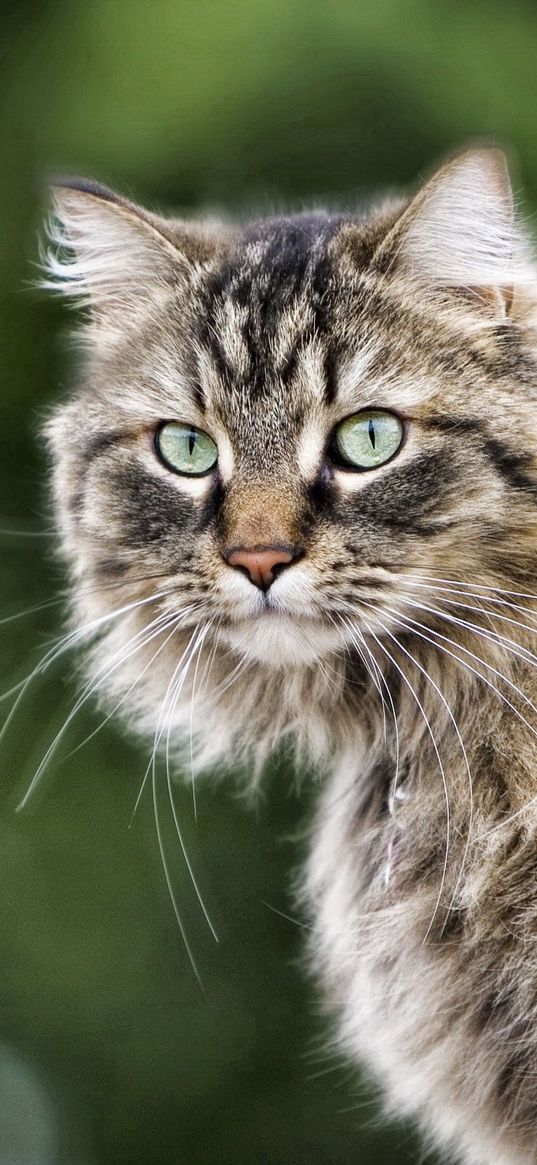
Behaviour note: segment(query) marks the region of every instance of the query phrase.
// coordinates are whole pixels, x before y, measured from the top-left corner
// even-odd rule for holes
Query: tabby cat
[[[70,400],[56,409],[48,425],[58,526],[73,582],[70,642],[86,644],[88,687],[160,749],[197,771],[240,760],[256,778],[277,743],[292,740],[298,765],[313,763],[324,774],[310,857],[299,893],[311,916],[311,955],[345,1051],[381,1081],[391,1112],[416,1117],[430,1141],[467,1165],[527,1165],[537,1162],[537,599],[533,596],[537,566],[537,276],[523,230],[516,220],[503,154],[481,147],[453,157],[410,199],[386,202],[363,214],[303,213],[240,224],[161,218],[89,181],[57,185],[47,282],[84,305],[82,377]]]

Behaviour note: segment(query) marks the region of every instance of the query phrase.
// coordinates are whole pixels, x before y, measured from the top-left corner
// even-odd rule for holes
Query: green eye
[[[215,442],[204,432],[194,427],[170,421],[162,426],[156,436],[156,447],[161,459],[167,467],[180,474],[192,476],[201,476],[210,472],[216,466],[218,451]]]
[[[338,463],[350,468],[365,470],[374,468],[387,462],[396,454],[402,444],[404,429],[401,421],[395,414],[382,410],[363,410],[339,424],[335,432],[332,448],[333,459]]]

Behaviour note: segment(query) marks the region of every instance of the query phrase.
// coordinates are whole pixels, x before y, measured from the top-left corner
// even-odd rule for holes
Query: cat
[[[535,630],[537,555],[537,285],[530,244],[515,214],[505,158],[496,148],[479,147],[451,157],[412,197],[387,200],[360,215],[319,211],[248,222],[188,221],[159,217],[95,183],[75,180],[57,184],[45,283],[83,305],[81,382],[47,422],[57,523],[72,582],[70,642],[85,644],[88,688],[153,745],[199,771],[241,762],[256,781],[277,744],[292,741],[298,766],[309,763],[322,773],[320,801],[299,896],[312,921],[309,953],[345,1053],[365,1066],[383,1088],[389,1112],[415,1118],[428,1141],[467,1165],[528,1165],[537,1161],[537,835]]]

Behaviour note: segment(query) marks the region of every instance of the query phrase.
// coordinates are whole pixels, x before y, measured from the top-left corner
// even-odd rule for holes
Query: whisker
[[[0,626],[4,626],[12,623],[22,618],[27,617],[33,614],[50,608],[58,604],[62,600],[56,599],[51,599],[32,606],[21,611],[18,611],[8,616],[0,618]]]
[[[10,688],[1,694],[0,695],[0,703],[8,699],[20,690],[26,684],[28,680],[28,676],[25,676],[19,681]]]
[[[127,604],[76,629],[57,640],[41,659],[31,673],[11,689],[11,693],[4,693],[4,697],[18,690],[18,694],[0,730],[0,743],[3,738],[32,681],[38,676],[43,674],[68,650],[90,636],[111,620],[139,607],[157,600],[163,596],[164,592],[159,592],[151,596]]]
[[[161,726],[163,715],[162,709],[158,720],[153,740],[153,746],[150,758],[146,768],[134,806],[129,825],[129,829],[131,828],[145,788],[146,784],[150,777],[155,756],[164,729]],[[199,622],[195,627],[186,646],[183,650],[181,655],[174,669],[165,695],[163,701],[163,709],[165,709],[167,699],[175,678],[192,645],[199,631]]]
[[[413,633],[425,638],[415,627],[423,627],[425,631],[441,639],[474,658],[483,666],[495,673],[506,683],[515,689],[518,694],[537,713],[537,708],[511,680],[485,661],[455,641],[430,628],[409,616],[402,616],[408,623],[412,629]],[[537,731],[509,699],[484,675],[463,659],[439,643],[437,647],[471,672],[496,694],[528,729],[533,736],[537,737]],[[537,800],[537,795],[514,813],[480,836],[487,838],[502,828],[511,823],[530,808]]]
[[[120,583],[112,583],[96,584],[96,586],[77,586],[77,595],[102,594],[120,589],[139,583],[145,583],[151,579],[168,578],[168,571],[158,571],[158,573],[150,574],[143,574],[132,579],[122,579]],[[23,610],[17,610],[11,615],[4,615],[0,621],[0,627],[5,627],[8,623],[12,623],[19,619],[35,614],[41,610],[47,610],[51,607],[56,607],[71,600],[71,593],[66,589],[65,593],[57,595],[55,599],[47,599]]]
[[[469,804],[469,817],[467,837],[460,870],[446,914],[446,920],[456,898],[456,894],[464,871],[471,839],[474,815],[474,804],[472,774],[465,745],[457,722],[443,692],[424,666],[413,656],[381,621],[381,626],[385,632],[397,645],[433,687],[444,706],[452,724],[460,746],[468,781],[470,799]],[[365,605],[374,610],[374,606],[361,600],[361,604]],[[397,618],[399,625],[405,628],[405,624]],[[434,647],[434,641],[430,640],[432,644]],[[378,623],[380,621],[376,615]]]
[[[496,675],[516,692],[525,703],[537,714],[537,708],[519,687],[506,675],[487,661],[458,642],[427,625],[423,624],[400,611],[396,611],[399,618],[404,618],[410,627],[422,627],[424,631],[450,644]],[[521,714],[502,692],[497,688],[480,672],[466,664],[466,661],[450,652],[446,652],[457,662],[467,666],[481,680],[490,687],[507,706],[526,724],[530,731],[534,731],[530,723]],[[430,611],[440,618],[465,625],[464,621],[458,620],[447,612],[443,612],[429,606],[413,603],[418,610]],[[482,637],[487,638],[482,629],[468,623],[468,627],[482,633]],[[356,617],[356,607],[347,604],[350,609]],[[502,644],[497,644],[491,639],[495,646],[505,646]]]
[[[164,847],[158,807],[157,786],[157,771],[155,765],[152,772],[152,787],[154,816],[158,843],[162,865],[169,894],[181,936],[195,977],[205,998],[206,994],[184,925],[175,895],[170,875]]]
[[[178,617],[163,612],[138,632],[112,656],[112,663],[110,659],[86,684],[60,729],[47,749],[35,773],[24,797],[17,808],[19,812],[24,808],[45,771],[67,729],[83,706],[105,681],[134,654],[149,643],[155,636],[168,628],[172,620],[177,619],[178,624],[190,614],[187,607]]]
[[[181,849],[195,892],[204,915],[215,941],[219,942],[218,937],[207,910],[197,883],[181,832],[172,788],[169,751],[171,720],[182,687],[193,658],[196,656],[198,663],[203,645],[214,622],[213,618],[207,623],[199,634],[186,665],[182,672],[173,690],[173,699],[170,704],[167,716],[168,721],[166,738],[165,759],[166,778],[168,791],[168,795],[175,827]],[[156,754],[154,755],[153,768],[156,762]]]
[[[36,531],[18,530],[11,528],[0,528],[0,536],[20,538],[54,538],[54,531]]]
[[[141,792],[156,760],[157,751],[165,728],[165,718],[169,699],[177,677],[179,677],[178,682],[185,678],[192,655],[192,651],[200,632],[200,623],[198,622],[195,627],[186,646],[183,651],[172,673],[162,704],[161,710],[154,733],[152,750],[142,783]],[[185,659],[187,661],[181,673],[181,668]]]
[[[76,595],[90,595],[103,593],[121,589],[132,585],[143,584],[157,580],[165,579],[170,582],[170,572],[168,570],[145,573],[140,575],[124,575],[118,580],[106,583],[100,582],[89,584],[83,584],[77,585]],[[64,593],[64,599],[70,599],[70,590],[67,588]]]
[[[449,637],[406,615],[401,614],[400,618],[405,620],[408,627],[412,629],[413,633],[419,634],[415,629],[420,627],[431,635],[444,641],[473,658],[477,662],[495,675],[513,689],[532,710],[537,712],[537,708],[519,687],[503,673],[476,654]],[[480,672],[454,653],[445,648],[440,644],[434,644],[437,646],[457,662],[468,668],[475,676],[495,692],[498,696],[517,716],[529,729],[537,737],[537,733],[530,723],[498,688]],[[426,637],[420,634],[420,638]]]
[[[301,929],[310,930],[315,929],[310,924],[298,919],[283,911],[277,908],[264,899],[260,899],[261,904],[275,914],[290,922]]]
[[[198,604],[195,604],[174,616],[170,616],[168,623],[158,628],[152,634],[141,646],[145,646],[154,638],[171,626],[171,630],[164,641],[153,654],[124,694],[120,698],[111,710],[95,729],[79,744],[64,757],[64,763],[79,751],[95,737],[115,715],[119,709],[123,705],[142,678],[165,648],[184,619],[192,614]],[[105,680],[99,679],[99,684]]]
[[[506,589],[496,586],[492,586],[479,583],[479,590],[490,592],[494,595],[499,594],[523,598],[537,602],[537,595],[531,593]],[[421,575],[416,575],[408,576],[404,575],[400,577],[406,582],[411,582],[415,579],[440,583],[445,583],[463,588],[468,588],[472,586],[462,580],[452,579],[445,579],[437,576]]]
[[[153,747],[149,765],[144,776],[134,811],[135,813],[149,773],[151,774],[156,831],[166,880],[172,903],[182,937],[197,978],[203,988],[201,981],[186,934],[172,885],[164,847],[158,814],[157,797],[157,750],[168,719],[168,731],[166,743],[166,784],[176,832],[187,869],[200,906],[215,940],[219,940],[201,895],[180,829],[172,791],[169,761],[169,740],[170,718],[178,696],[180,688],[184,682],[195,652],[200,649],[214,620],[212,620],[200,631],[198,624],[170,679],[155,732]],[[174,693],[173,703],[168,710],[169,696],[170,691]],[[185,664],[180,671],[184,657],[188,656]],[[188,654],[193,640],[194,645]]]
[[[514,640],[500,632],[488,631],[471,621],[455,615],[447,610],[436,608],[424,602],[419,603],[404,596],[403,602],[422,611],[427,611],[439,618],[466,629],[491,643],[495,646],[500,646],[512,655],[527,663],[537,666],[537,655]]]
[[[371,668],[369,670],[380,697],[383,717],[383,735],[385,744],[387,744],[387,721],[386,719],[387,707],[383,692],[381,671],[376,660],[367,650],[365,640],[358,628],[355,628],[362,648],[362,652],[361,657],[367,670],[367,664],[366,653],[371,662]],[[356,648],[360,653],[360,646],[359,648],[355,635],[354,642]]]
[[[385,742],[387,741],[386,705],[381,686],[373,668],[369,666],[365,654],[365,642],[362,635],[357,627],[347,624],[347,629],[352,631],[353,639],[353,644],[364,667],[366,673],[371,680],[379,696],[383,719],[383,734]],[[339,633],[339,628],[337,622],[328,611],[328,617]]]
[[[194,820],[197,825],[197,808],[194,765],[193,738],[193,726],[194,708],[196,692],[196,685],[203,641],[197,654],[192,685],[190,707],[189,730],[189,747],[191,778],[191,785],[193,809]],[[215,638],[212,649],[206,663],[202,679],[202,683],[207,673],[207,667],[212,658],[213,661],[217,646],[217,639]],[[168,759],[169,743],[169,726],[168,728],[166,747],[166,755]],[[215,620],[213,619],[208,626],[207,630],[214,624]]]
[[[129,586],[157,579],[169,578],[169,572],[155,572],[149,574],[127,578],[111,583],[101,583],[90,586],[77,585],[77,596],[86,595],[104,594],[114,590],[123,590]],[[40,611],[71,602],[71,594],[68,588],[63,593],[33,606],[4,617],[0,618],[0,626],[7,625],[12,622]]]
[[[531,633],[535,632],[537,628],[519,620],[514,619],[497,611],[487,612],[482,606],[477,606],[447,597],[443,601],[455,606],[482,614],[486,613],[493,614],[495,618]],[[517,604],[508,603],[504,600],[496,600],[487,596],[481,596],[468,592],[462,592],[448,589],[448,588],[416,583],[417,586],[428,591],[440,591],[442,595],[461,594],[468,598],[484,598],[488,602],[494,602],[522,612],[537,619],[537,614],[532,612]]]
[[[152,754],[141,784],[129,825],[131,827],[147,781],[151,773],[156,828],[159,847],[168,889],[181,934],[196,976],[202,985],[187,938],[172,885],[164,849],[156,800],[157,772],[156,759],[158,746],[164,730],[166,715],[166,706],[169,694],[173,690],[176,676],[180,673],[175,687],[175,701],[179,693],[179,686],[183,683],[194,654],[202,645],[211,625],[209,622],[200,637],[199,624],[195,629],[174,670],[163,703],[163,707],[155,732]],[[215,940],[219,940],[202,898],[180,829],[171,787],[171,780],[169,766],[169,732],[166,747],[166,768],[168,795],[171,806],[174,823],[182,853],[200,906]],[[188,657],[186,664],[180,672],[184,657]]]
[[[235,666],[225,679],[214,689],[210,696],[211,700],[216,695],[222,694],[230,688],[244,672],[248,671],[251,667],[251,662],[247,659],[241,659]],[[201,703],[205,700],[203,697]]]
[[[395,812],[400,772],[400,736],[397,715],[391,691],[388,682],[376,660],[371,649],[367,644],[363,635],[362,640],[365,649],[375,665],[389,700],[394,727],[395,739],[395,762],[394,775],[391,782],[388,800],[388,810],[391,817],[395,817]],[[385,871],[384,879],[385,887],[389,885],[391,877],[391,861],[389,857]],[[352,626],[349,621],[345,620],[346,625],[352,633]]]
[[[378,672],[381,678],[390,703],[395,735],[395,769],[389,796],[389,812],[393,817],[395,810],[395,804],[400,771],[400,738],[398,720],[396,711],[390,687],[385,676],[377,663]],[[364,646],[370,656],[374,659],[372,650],[366,643],[364,638]]]
[[[365,638],[362,636],[363,646],[377,673],[380,681],[383,686],[390,704],[391,713],[394,726],[395,742],[395,770],[389,797],[389,810],[392,815],[395,807],[395,801],[400,772],[400,738],[398,721],[395,707],[391,691],[387,680],[375,657],[372,649],[366,642]]]
[[[330,667],[326,662],[326,661],[319,658],[316,662],[316,666],[325,680],[328,690],[334,694],[336,698],[340,695],[340,690],[334,678],[338,675],[335,669]]]
[[[396,739],[396,770],[395,785],[397,785],[399,770],[399,735],[397,719],[390,689],[380,667],[359,628],[351,623],[347,618],[343,617],[343,622],[351,634],[353,643],[361,657],[367,672],[373,680],[381,697],[383,713],[383,732],[385,745],[387,742],[386,715],[387,708],[382,689],[386,690],[390,703]],[[367,664],[362,651],[366,653],[371,662],[371,669]],[[378,678],[375,684],[375,674]],[[359,642],[355,636],[359,635]]]
[[[446,846],[441,880],[437,898],[431,919],[425,935],[422,942],[426,942],[431,931],[440,905],[446,879],[449,856],[450,844],[451,817],[448,788],[444,767],[433,731],[422,704],[413,686],[403,670],[394,658],[392,654],[380,640],[364,618],[364,623],[368,632],[375,640],[377,644],[398,672],[411,693],[420,711],[432,743],[442,780],[446,807]],[[397,646],[401,646],[398,640],[393,637]]]
[[[500,642],[493,638],[491,633],[468,621],[443,611],[434,608],[427,604],[421,604],[405,599],[404,602],[421,611],[425,611],[433,614],[437,617],[455,625],[464,627],[493,645],[502,647],[508,653],[526,662],[531,662],[524,653],[524,649],[517,650],[518,646],[515,642],[510,640],[506,642],[504,636],[499,636]],[[515,691],[530,708],[537,713],[537,707],[512,680],[481,657],[472,652],[467,648],[453,640],[449,639],[452,644],[492,671]],[[423,626],[428,630],[442,638],[441,634],[434,629]],[[403,611],[397,613],[402,615]]]

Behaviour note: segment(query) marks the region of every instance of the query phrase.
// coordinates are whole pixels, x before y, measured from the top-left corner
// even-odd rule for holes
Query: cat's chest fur
[[[533,855],[537,845],[535,823],[515,819],[503,834],[496,832],[489,814],[491,782],[518,780],[512,767],[506,775],[500,730],[497,751],[491,751],[490,742],[477,739],[467,748],[467,761],[475,786],[470,790],[467,765],[461,760],[443,768],[429,737],[413,758],[395,761],[391,750],[379,744],[376,754],[344,759],[328,784],[318,813],[306,883],[314,921],[311,947],[315,964],[323,974],[328,1002],[339,1016],[342,1047],[362,1060],[387,1087],[394,1112],[419,1115],[446,1145],[465,1143],[466,1160],[474,1165],[512,1165],[513,1134],[488,1134],[500,1111],[511,1120],[515,1104],[522,1126],[537,1102],[529,1020],[521,1019],[533,1010],[520,980],[514,991],[509,970],[500,981],[497,966],[516,958],[517,943],[527,942],[528,959],[534,958]],[[522,1133],[515,1136],[519,1165],[536,1160]],[[466,1063],[477,1048],[483,1071],[469,1080]],[[524,885],[526,905],[513,924],[513,903]],[[476,1106],[473,1127],[468,1125],[468,1106]],[[475,832],[469,837],[468,822],[473,815]],[[517,1052],[507,1051],[515,1033]]]

